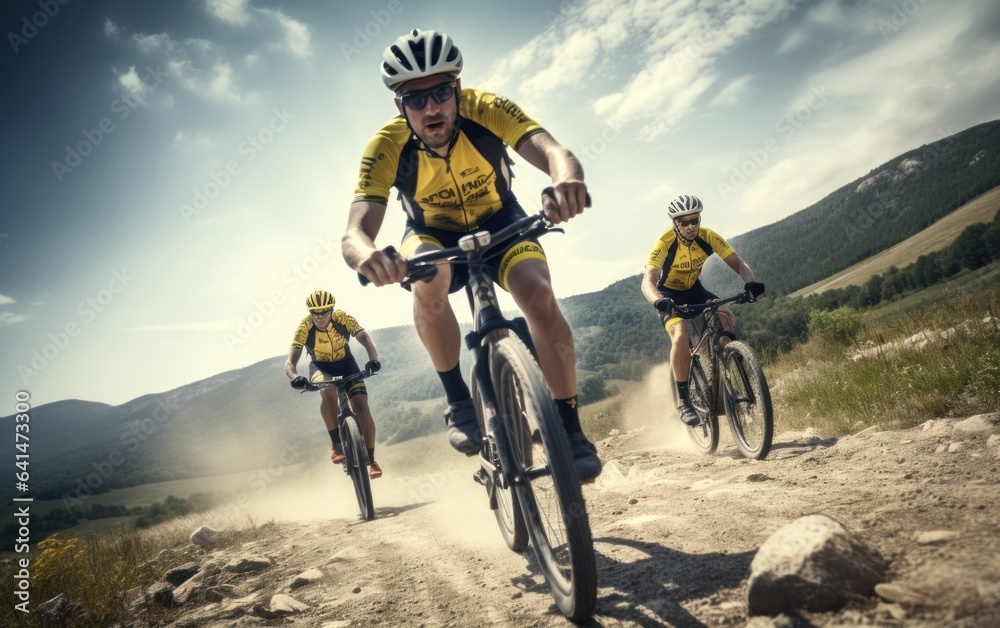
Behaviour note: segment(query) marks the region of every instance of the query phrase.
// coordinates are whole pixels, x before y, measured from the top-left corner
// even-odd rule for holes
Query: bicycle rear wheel
[[[711,454],[715,452],[719,443],[719,422],[714,410],[712,400],[712,394],[698,355],[694,355],[692,360],[689,373],[689,398],[700,419],[699,423],[693,426],[686,426],[688,434],[693,444],[698,451],[705,454]],[[676,383],[671,370],[670,386],[675,406],[678,404]]]
[[[342,418],[340,422],[340,432],[343,451],[346,458],[344,463],[353,483],[361,516],[366,522],[374,519],[375,513],[368,469],[368,454],[356,419],[352,414]]]
[[[579,621],[590,617],[596,603],[596,566],[590,527],[582,492],[560,417],[537,364],[524,344],[516,337],[501,338],[490,346],[491,371],[497,396],[501,426],[496,435],[499,447],[504,447],[514,462],[514,468],[506,471],[513,481],[538,563],[559,609],[570,618]]]
[[[734,441],[745,457],[761,460],[768,454],[772,443],[773,431],[773,413],[769,389],[760,362],[748,345],[738,341],[732,341],[723,349],[723,366],[724,392],[726,411]]]
[[[502,536],[506,544],[512,551],[519,552],[525,549],[528,543],[528,534],[524,521],[520,505],[514,493],[513,488],[502,476],[502,469],[500,473],[492,473],[489,479],[495,499],[495,507],[493,511]],[[488,436],[487,445],[480,454],[486,464],[483,465],[484,469],[499,469],[499,460],[494,439]],[[471,379],[471,394],[477,413],[481,433],[486,434],[484,410],[475,374]]]

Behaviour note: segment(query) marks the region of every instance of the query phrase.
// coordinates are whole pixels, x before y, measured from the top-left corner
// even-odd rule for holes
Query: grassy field
[[[909,428],[930,419],[965,416],[1000,411],[1000,289],[997,264],[865,314],[865,329],[854,344],[838,347],[814,338],[767,367],[780,428],[800,429],[811,426],[827,434],[847,434],[874,425],[889,428]]]
[[[891,266],[902,268],[912,263],[921,255],[945,248],[952,243],[967,226],[979,222],[990,222],[1000,207],[1000,186],[977,197],[912,237],[826,279],[794,292],[791,296],[803,296],[852,285],[861,285],[871,277],[883,273]]]

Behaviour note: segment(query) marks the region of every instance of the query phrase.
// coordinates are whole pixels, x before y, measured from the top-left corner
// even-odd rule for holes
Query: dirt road
[[[876,597],[854,601],[838,613],[806,615],[800,619],[816,625],[875,623],[882,625],[1000,625],[1000,442],[1000,426],[970,432],[955,420],[940,420],[906,431],[882,432],[874,428],[839,441],[802,433],[780,433],[767,461],[742,460],[724,434],[721,452],[709,457],[693,452],[678,421],[639,428],[601,440],[598,447],[607,467],[597,482],[585,489],[599,573],[596,625],[744,625],[747,621],[746,580],[755,550],[779,527],[803,515],[822,512],[835,518],[889,559],[894,602]],[[307,626],[392,625],[488,625],[533,626],[568,625],[553,605],[529,551],[515,555],[504,546],[482,489],[471,480],[475,462],[449,451],[442,434],[380,452],[385,477],[374,483],[377,520],[360,523],[347,478],[325,465],[270,494],[271,503],[258,503],[254,515],[262,525],[255,538],[194,559],[222,564],[244,555],[267,557],[271,566],[258,573],[230,576],[223,601],[206,606],[188,604],[175,615],[179,625],[281,623]],[[308,607],[296,613],[265,619],[272,595],[284,592]],[[309,584],[291,589],[289,582],[310,568],[319,570]]]

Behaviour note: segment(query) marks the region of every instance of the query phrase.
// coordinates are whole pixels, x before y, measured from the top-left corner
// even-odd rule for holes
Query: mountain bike
[[[366,522],[374,519],[375,513],[368,469],[369,462],[367,448],[360,429],[357,416],[350,403],[346,390],[354,383],[375,374],[366,371],[345,377],[335,377],[329,380],[310,383],[302,392],[317,391],[324,388],[335,387],[338,393],[340,411],[338,417],[341,452],[346,456],[343,465],[344,471],[351,477],[355,491],[361,516]]]
[[[702,304],[673,305],[679,313],[692,313],[704,309],[699,317],[683,321],[688,327],[691,350],[689,385],[690,399],[700,419],[698,424],[687,427],[688,433],[698,451],[709,454],[716,451],[719,441],[718,413],[725,412],[734,441],[744,457],[761,460],[766,457],[771,447],[773,435],[773,412],[769,389],[760,361],[748,345],[736,339],[735,335],[723,329],[717,310],[727,303],[749,303],[745,293],[733,297]],[[676,405],[678,401],[675,379],[671,368],[670,388]],[[722,338],[729,338],[729,342],[723,346]]]
[[[463,236],[455,247],[418,254],[407,260],[408,271],[402,286],[433,279],[440,264],[468,264],[469,276],[466,291],[473,316],[473,329],[464,340],[473,354],[472,391],[484,434],[475,480],[484,485],[502,535],[510,550],[521,551],[529,540],[540,569],[561,612],[576,621],[591,617],[596,601],[596,564],[589,521],[581,488],[560,416],[535,358],[526,321],[520,317],[509,320],[504,317],[496,297],[494,278],[485,263],[512,242],[536,237],[552,232],[562,232],[542,213],[523,218],[494,233],[482,231]],[[391,255],[396,252],[390,247],[384,250]]]

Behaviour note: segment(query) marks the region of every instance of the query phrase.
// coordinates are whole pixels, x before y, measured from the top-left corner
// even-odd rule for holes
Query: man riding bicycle
[[[482,230],[495,231],[526,215],[511,190],[510,162],[505,145],[512,146],[525,160],[551,176],[555,198],[546,215],[555,223],[561,223],[584,211],[587,193],[580,162],[511,101],[498,95],[461,86],[462,54],[447,34],[416,29],[398,39],[384,51],[381,72],[384,84],[395,93],[395,104],[400,115],[389,121],[370,139],[361,162],[360,176],[342,245],[346,262],[378,287],[402,281],[406,273],[406,257],[429,250],[454,246],[462,235]],[[594,446],[582,432],[577,407],[577,384],[573,335],[557,304],[544,252],[535,239],[513,243],[489,264],[498,283],[511,294],[526,318],[537,350],[540,365],[566,430],[579,477],[585,482],[594,479],[602,469]],[[415,326],[443,385],[448,405],[449,442],[455,449],[471,455],[479,450],[481,441],[475,407],[459,367],[460,331],[447,295],[464,287],[468,269],[443,266],[431,282],[413,284]],[[383,221],[391,186],[396,188],[407,218],[399,256],[377,249],[374,242]]]
[[[687,425],[697,425],[699,418],[690,400],[688,384],[691,356],[689,335],[683,320],[696,318],[702,311],[678,312],[673,305],[701,304],[718,297],[705,288],[699,278],[704,264],[712,254],[716,254],[745,282],[744,287],[748,300],[753,301],[764,292],[764,284],[756,281],[754,273],[727,242],[714,231],[700,226],[703,204],[698,198],[690,195],[681,195],[672,201],[667,207],[673,226],[659,237],[652,248],[645,266],[641,289],[644,297],[660,311],[661,319],[671,341],[671,365],[677,388],[679,417]],[[735,331],[735,316],[724,306],[716,310],[723,327],[728,332]],[[724,344],[729,340],[724,338],[720,341]]]
[[[348,377],[361,372],[350,350],[349,342],[351,335],[366,349],[369,359],[364,369],[372,374],[380,369],[377,350],[373,340],[354,318],[342,310],[334,310],[335,298],[329,291],[318,290],[309,295],[305,303],[311,314],[302,320],[295,332],[285,365],[285,372],[293,388],[305,389],[311,381],[327,381],[335,377]],[[367,446],[370,465],[369,476],[373,479],[380,478],[383,472],[373,456],[376,433],[374,421],[368,403],[367,389],[364,380],[358,380],[346,388],[351,404],[358,416],[363,438]],[[341,450],[338,422],[339,402],[336,388],[324,388],[321,392],[321,415],[332,441],[331,461],[336,464],[344,463],[345,455]],[[309,379],[298,374],[296,367],[304,346],[311,358]]]

